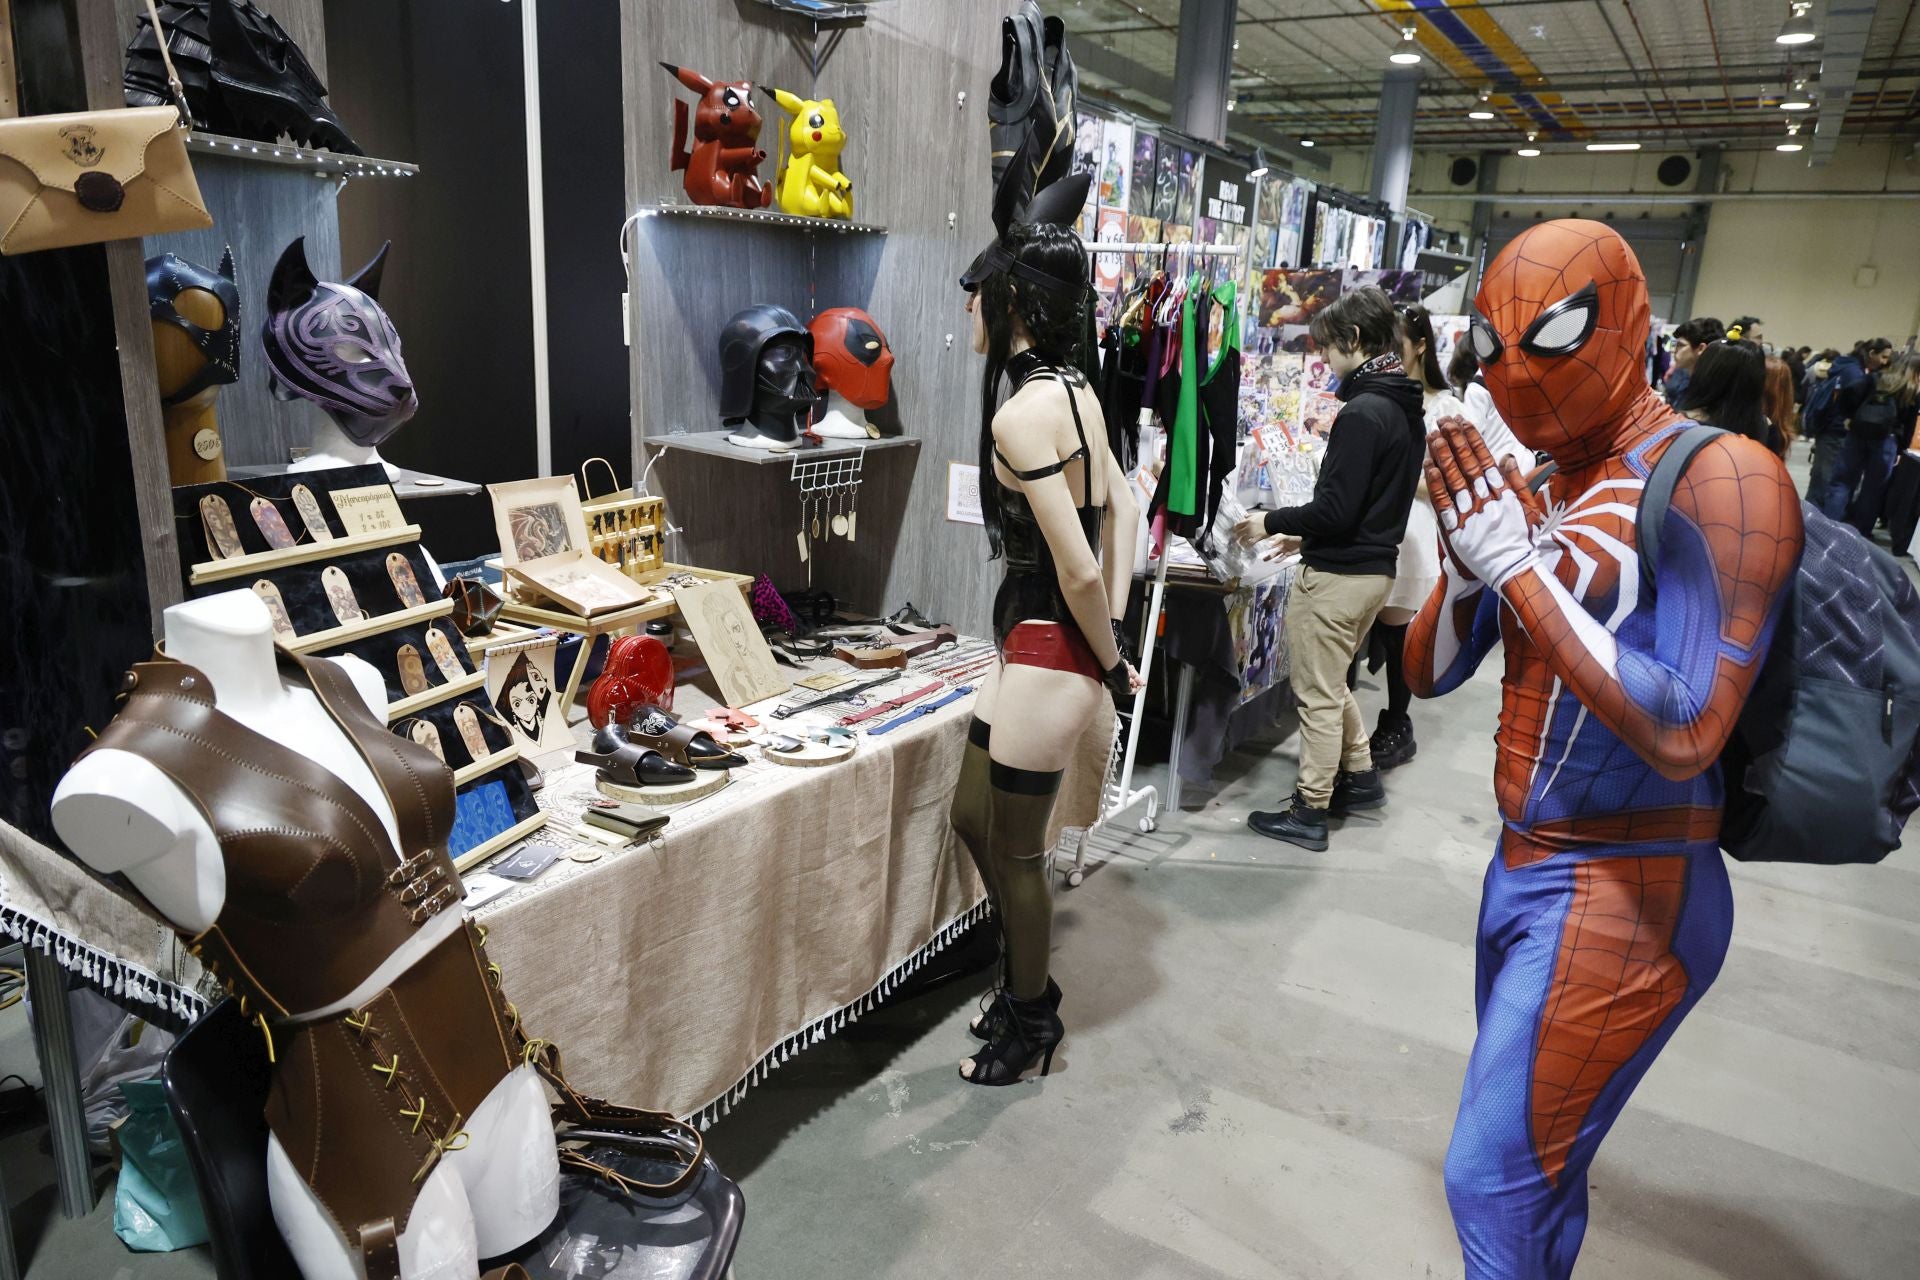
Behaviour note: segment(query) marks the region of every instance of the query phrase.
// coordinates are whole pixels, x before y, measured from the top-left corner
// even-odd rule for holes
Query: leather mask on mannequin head
[[[882,408],[891,395],[890,378],[894,357],[886,338],[870,316],[859,308],[834,308],[821,312],[807,325],[813,339],[814,359],[821,391],[833,391],[855,407],[866,410]]]
[[[1614,229],[1595,221],[1568,219],[1536,224],[1511,242],[1490,265],[1477,295],[1469,336],[1495,406],[1523,445],[1561,457],[1588,453],[1592,440],[1610,436],[1634,415],[1635,404],[1651,394],[1643,366],[1651,313],[1644,276],[1632,249]]]
[[[204,359],[204,365],[187,381],[162,400],[168,406],[184,403],[210,387],[235,383],[238,379],[240,298],[235,281],[231,249],[223,256],[218,273],[169,253],[146,261],[151,320],[181,330]],[[187,290],[202,290],[218,301],[223,318],[216,328],[204,328],[181,313],[175,303]]]
[[[749,420],[763,435],[780,440],[794,440],[798,434],[797,416],[810,409],[815,399],[812,337],[791,312],[776,306],[758,303],[735,314],[721,331],[719,347],[722,380],[720,402],[722,420],[730,425]]]
[[[393,324],[377,299],[388,244],[357,275],[342,283],[317,281],[305,257],[303,237],[290,244],[276,266],[268,292],[268,316],[263,331],[263,346],[271,372],[271,390],[278,399],[306,398],[320,405],[354,444],[376,447],[412,417],[419,405]]]

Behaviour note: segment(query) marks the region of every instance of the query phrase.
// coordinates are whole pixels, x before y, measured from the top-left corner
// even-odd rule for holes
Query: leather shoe
[[[1359,772],[1342,772],[1338,774],[1330,799],[1328,811],[1332,816],[1344,816],[1353,812],[1376,809],[1385,806],[1387,797],[1378,767]]]
[[[1255,831],[1270,838],[1290,843],[1314,851],[1325,851],[1328,847],[1327,809],[1307,806],[1297,790],[1290,799],[1289,807],[1278,811],[1257,811],[1250,814],[1247,824]]]

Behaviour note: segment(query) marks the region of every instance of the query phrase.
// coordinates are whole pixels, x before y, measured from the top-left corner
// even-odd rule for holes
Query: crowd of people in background
[[[1760,440],[1785,459],[1797,438],[1809,441],[1810,469],[1805,498],[1832,518],[1846,521],[1868,538],[1887,513],[1888,491],[1901,452],[1914,448],[1916,419],[1920,414],[1920,354],[1911,343],[1901,351],[1885,336],[1859,340],[1850,349],[1772,348],[1763,342],[1763,320],[1745,315],[1726,325],[1714,317],[1694,317],[1675,327],[1665,354],[1669,364],[1662,386],[1668,402],[1686,417]]]

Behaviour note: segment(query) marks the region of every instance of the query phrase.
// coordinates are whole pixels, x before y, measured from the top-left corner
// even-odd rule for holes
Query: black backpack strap
[[[1550,460],[1538,467],[1528,481],[1528,489],[1530,493],[1536,494],[1542,491],[1553,476],[1558,472],[1559,468],[1557,463]]]
[[[1678,484],[1691,459],[1713,439],[1727,433],[1715,426],[1695,425],[1683,429],[1660,456],[1646,482],[1636,518],[1636,538],[1643,595],[1652,596],[1660,557],[1660,543],[1665,517]]]

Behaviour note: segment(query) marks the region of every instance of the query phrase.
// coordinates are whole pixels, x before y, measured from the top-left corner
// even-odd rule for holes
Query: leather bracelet
[[[1113,637],[1116,645],[1116,649],[1120,662],[1124,663],[1130,661],[1128,646],[1126,640],[1124,624],[1122,620],[1110,619]]]
[[[973,686],[961,686],[944,697],[915,708],[885,724],[877,726],[868,731],[869,736],[876,736],[889,732],[906,724],[918,720],[951,703],[974,692]]]
[[[946,687],[945,682],[935,682],[911,693],[842,717],[836,723],[847,728],[908,705]]]
[[[908,654],[896,645],[887,647],[859,649],[847,647],[839,647],[834,650],[834,657],[862,670],[869,670],[885,668],[905,668]]]

